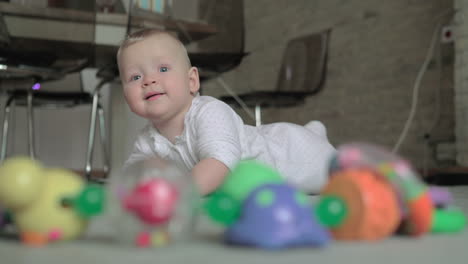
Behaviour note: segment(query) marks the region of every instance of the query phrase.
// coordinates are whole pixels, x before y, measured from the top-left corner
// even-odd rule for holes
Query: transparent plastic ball
[[[139,161],[125,168],[120,174],[116,174],[111,177],[108,204],[111,221],[116,229],[117,239],[121,242],[139,247],[156,247],[165,246],[175,242],[187,241],[191,238],[200,202],[200,196],[189,173],[180,169],[172,163],[159,158],[156,157]]]
[[[409,161],[385,148],[381,146],[373,144],[360,142],[354,142],[341,145],[337,149],[336,155],[331,160],[329,168],[331,174],[337,171],[355,167],[363,167],[374,168],[384,175],[393,183],[398,184],[398,180],[403,181],[411,181],[416,183],[414,184],[422,184],[421,177],[413,167]]]

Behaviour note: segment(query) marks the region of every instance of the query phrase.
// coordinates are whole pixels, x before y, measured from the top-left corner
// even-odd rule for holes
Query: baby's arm
[[[211,193],[215,190],[222,184],[225,177],[229,171],[228,167],[223,163],[213,158],[207,158],[200,161],[192,170],[192,174],[195,180],[195,182],[201,194],[204,195]]]
[[[194,117],[192,121],[194,125],[193,128],[196,135],[196,145],[195,150],[199,161],[192,169],[192,174],[202,194],[208,194],[218,188],[223,182],[226,176],[242,157],[241,140],[243,136],[243,123],[241,119],[229,106],[222,102],[216,100],[205,104]]]

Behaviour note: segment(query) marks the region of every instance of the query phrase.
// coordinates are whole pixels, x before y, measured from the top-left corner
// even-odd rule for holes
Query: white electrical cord
[[[442,23],[443,22],[439,21],[436,26],[434,30],[428,51],[425,60],[422,65],[419,71],[414,84],[413,89],[412,98],[412,102],[409,115],[406,121],[403,129],[395,145],[392,150],[392,153],[397,153],[401,145],[405,139],[407,135],[409,129],[413,121],[417,108],[419,88],[423,77],[427,69],[431,59],[433,56],[434,48],[435,44],[439,37],[439,33]],[[444,16],[453,12],[453,10],[449,10],[439,15],[437,20],[441,19]]]
[[[257,120],[255,116],[245,103],[242,100],[242,99],[237,96],[235,92],[233,92],[230,88],[224,81],[221,77],[217,77],[216,79],[221,85],[236,101],[243,109],[249,116],[251,118],[255,121]]]

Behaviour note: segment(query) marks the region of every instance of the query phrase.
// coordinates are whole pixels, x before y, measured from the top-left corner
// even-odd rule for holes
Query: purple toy
[[[429,189],[429,193],[433,202],[435,206],[440,207],[446,207],[453,203],[453,197],[451,193],[448,189],[440,187],[434,186],[430,186]]]
[[[301,246],[322,246],[326,244],[330,241],[330,235],[326,229],[319,224],[315,217],[313,208],[306,195],[290,186],[285,184],[264,184],[255,189],[248,196],[244,202],[240,218],[226,230],[225,237],[227,243],[259,247],[269,249],[277,249]]]

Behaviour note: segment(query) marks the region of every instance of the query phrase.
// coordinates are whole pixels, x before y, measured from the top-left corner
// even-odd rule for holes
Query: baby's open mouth
[[[145,100],[148,100],[155,99],[165,94],[166,93],[151,93],[145,96]]]

